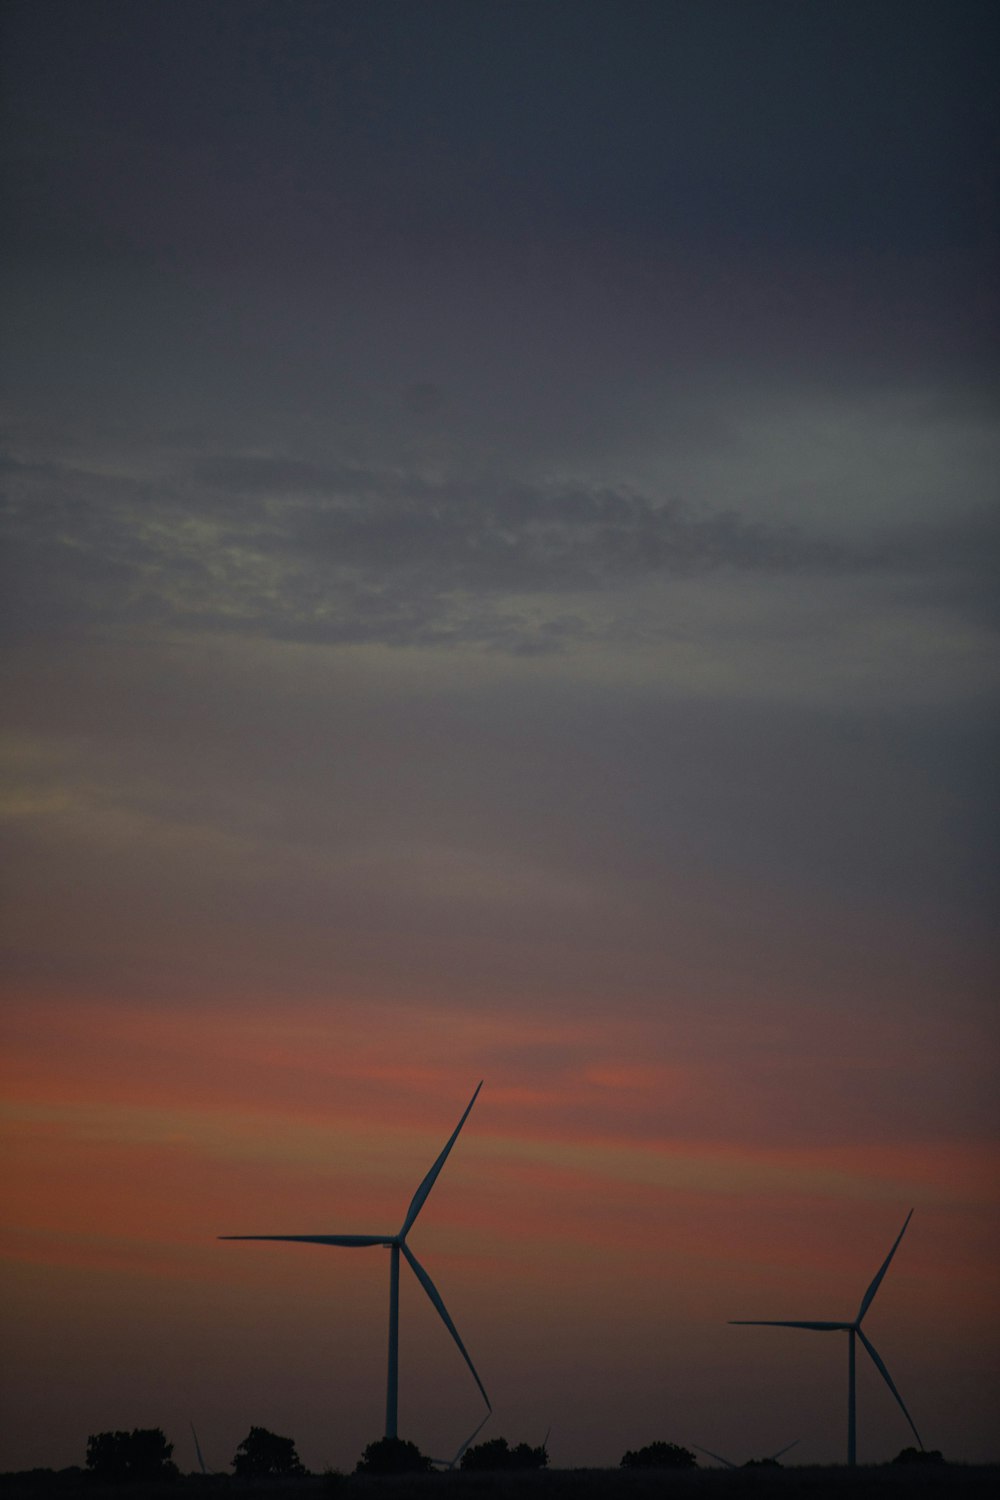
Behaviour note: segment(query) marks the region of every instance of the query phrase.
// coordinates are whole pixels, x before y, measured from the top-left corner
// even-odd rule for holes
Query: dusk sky
[[[219,1234],[392,1232],[481,1078],[483,1091],[409,1240],[447,1304],[495,1407],[482,1436],[548,1444],[553,1465],[616,1464],[625,1450],[660,1438],[744,1459],[801,1440],[788,1462],[842,1462],[846,1443],[846,1338],[728,1324],[728,1319],[850,1318],[911,1207],[915,1215],[865,1322],[927,1445],[966,1461],[1000,1459],[998,1045],[998,109],[1000,14],[989,0],[5,0],[3,7],[3,373],[4,1273],[0,1469],[83,1463],[88,1432],[159,1425],[193,1469],[192,1419],[209,1465],[224,1469],[252,1423],[292,1437],[309,1468],[350,1467],[383,1426],[389,1258],[384,1250],[218,1242]],[[433,1456],[450,1456],[483,1414],[469,1369],[403,1266],[399,1431]],[[883,1463],[913,1440],[892,1395],[859,1353],[859,1460]]]

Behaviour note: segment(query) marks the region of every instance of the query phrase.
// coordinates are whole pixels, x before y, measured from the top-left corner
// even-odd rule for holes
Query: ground
[[[558,1469],[502,1474],[456,1472],[375,1478],[320,1476],[288,1481],[239,1481],[223,1476],[207,1480],[194,1476],[175,1485],[106,1486],[44,1474],[0,1476],[0,1500],[118,1500],[213,1500],[217,1497],[243,1497],[252,1500],[408,1500],[773,1500],[929,1500],[986,1500],[1000,1493],[1000,1465],[976,1466],[957,1465],[898,1467],[884,1465],[849,1469],[843,1466],[813,1467],[623,1471]]]

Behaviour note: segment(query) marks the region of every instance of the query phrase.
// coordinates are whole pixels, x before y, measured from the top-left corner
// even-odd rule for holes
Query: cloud
[[[1000,624],[1000,593],[995,585],[1000,561],[1000,506],[983,502],[945,517],[885,529],[881,542],[894,562],[899,579],[898,596],[943,611],[958,609],[993,633]]]
[[[714,506],[703,496],[693,503],[639,485],[440,472],[248,451],[156,454],[149,448],[143,457],[117,463],[4,460],[6,617],[14,638],[129,627],[336,645],[466,647],[509,655],[565,654],[581,647],[643,647],[671,641],[691,651],[693,621],[702,653],[727,635],[742,651],[768,616],[774,649],[786,652],[807,634],[843,639],[863,617],[882,640],[879,656],[907,632],[932,665],[950,639],[954,681],[977,671],[995,624],[996,512],[971,501],[910,522],[855,518],[846,530],[826,513],[797,523],[789,503],[770,516],[758,500]]]
[[[690,578],[717,573],[792,576],[836,576],[880,566],[881,559],[868,549],[811,535],[787,523],[756,521],[732,509],[712,510],[621,486],[429,478],[419,473],[311,463],[278,456],[232,454],[198,458],[184,471],[147,479],[65,464],[7,461],[7,551],[13,624],[27,632],[123,622],[252,634],[302,641],[394,644],[475,642],[499,650],[552,650],[608,630],[585,604],[641,580]]]

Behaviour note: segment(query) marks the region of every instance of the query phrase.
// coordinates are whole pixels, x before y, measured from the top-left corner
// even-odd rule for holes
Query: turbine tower
[[[218,1238],[228,1240],[260,1240],[307,1243],[354,1248],[380,1246],[390,1249],[389,1329],[386,1410],[386,1438],[397,1438],[398,1413],[399,1276],[401,1255],[405,1258],[448,1330],[467,1364],[490,1412],[492,1407],[479,1376],[437,1289],[406,1243],[407,1236],[431,1190],[483,1086],[481,1080],[458,1123],[438,1157],[416,1190],[399,1231],[394,1235],[226,1235]]]
[[[821,1331],[842,1331],[848,1333],[848,1465],[856,1465],[856,1338],[860,1340],[897,1401],[922,1450],[923,1445],[914,1423],[882,1359],[862,1328],[862,1322],[894,1256],[912,1215],[911,1209],[888,1255],[863,1296],[857,1315],[854,1320],[842,1322],[820,1321],[730,1320],[731,1323],[743,1326],[776,1326]]]

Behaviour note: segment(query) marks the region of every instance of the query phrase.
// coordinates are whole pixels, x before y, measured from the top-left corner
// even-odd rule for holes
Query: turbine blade
[[[869,1355],[891,1390],[917,1440],[919,1447],[923,1450],[923,1444],[918,1432],[905,1404],[892,1379],[885,1364],[871,1342],[859,1326],[857,1332]]]
[[[477,1098],[482,1086],[481,1080],[458,1124],[440,1154],[414,1194],[398,1237],[402,1241],[410,1229],[433,1186]]]
[[[798,1328],[819,1331],[849,1331],[853,1325],[842,1322],[818,1321],[729,1320],[731,1325],[740,1326],[772,1326]]]
[[[696,1451],[700,1452],[712,1458],[727,1467],[733,1469],[738,1467],[735,1463],[709,1450],[699,1447],[698,1445],[692,1444]]]
[[[775,1461],[796,1446],[801,1440],[797,1439],[774,1453],[768,1456]]]
[[[492,1406],[470,1357],[445,1306],[430,1277],[407,1246],[404,1240],[400,1240],[401,1250],[454,1340],[470,1370],[489,1410],[492,1411]]]
[[[345,1247],[366,1247],[392,1244],[393,1236],[348,1235],[228,1235],[217,1237],[221,1240],[246,1240],[312,1243]]]
[[[470,1435],[461,1445],[448,1465],[448,1469],[454,1469],[459,1462],[465,1452],[492,1416],[492,1409],[488,1410],[483,1418]]]
[[[872,1301],[895,1253],[912,1216],[913,1210],[911,1209],[887,1257],[869,1286],[862,1300],[857,1317],[856,1324],[860,1323]]]
[[[207,1475],[208,1473],[202,1453],[193,1421],[190,1423],[196,1454],[202,1475]]]

